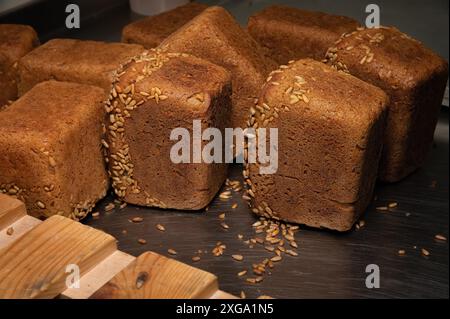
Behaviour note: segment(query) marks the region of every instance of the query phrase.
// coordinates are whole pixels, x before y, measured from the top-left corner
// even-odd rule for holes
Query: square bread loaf
[[[280,64],[285,64],[291,60],[297,60],[303,58],[312,58],[318,60],[322,60],[328,48],[344,33],[353,31],[361,25],[352,18],[319,12],[310,11],[278,5],[274,5],[266,8],[250,17],[248,23],[248,30],[251,36],[263,47],[269,52],[270,56]]]
[[[161,42],[171,34],[200,13],[209,6],[195,2],[191,2],[189,3],[175,8],[169,11],[153,16],[148,17],[131,23],[125,26],[122,31],[122,42],[140,44],[149,49],[157,47]]]
[[[40,43],[36,33],[32,27],[26,25],[4,24],[0,24],[0,110],[7,102],[17,99],[17,68],[19,59],[25,55]]]
[[[159,48],[169,52],[183,52],[199,57],[226,68],[232,75],[232,84],[233,90],[232,101],[233,105],[231,127],[245,127],[245,122],[248,116],[248,112],[258,95],[261,87],[270,71],[278,67],[274,61],[265,57],[260,46],[245,32],[225,9],[216,6],[208,8],[162,42]]]
[[[134,58],[119,71],[109,99],[106,104],[109,115],[107,119],[107,136],[105,144],[110,175],[115,192],[125,202],[138,205],[189,210],[202,209],[212,200],[226,178],[228,164],[220,163],[195,162],[193,145],[196,141],[204,146],[208,142],[194,140],[193,131],[193,120],[200,121],[203,131],[207,128],[218,128],[223,135],[225,127],[229,127],[231,104],[231,76],[225,69],[209,62],[186,54],[164,53],[152,49],[144,54]],[[183,152],[189,158],[179,163],[172,158],[172,149],[180,138],[174,129],[178,128],[189,134],[188,149]]]
[[[349,230],[371,201],[381,152],[388,98],[382,90],[345,73],[337,71],[322,63],[311,59],[301,59],[272,73],[272,80],[264,85],[257,105],[251,111],[250,125],[254,128],[278,128],[278,170],[273,174],[261,174],[260,167],[264,166],[259,159],[254,163],[245,163],[244,176],[251,207],[254,213],[270,218],[312,226],[343,231]]]
[[[87,216],[97,201],[106,195],[109,183],[101,148],[102,126],[105,115],[103,103],[104,91],[97,87],[66,82],[48,81],[37,85],[0,114],[0,192],[16,196],[25,202],[29,214],[36,217],[46,217],[57,214],[67,216],[77,220]]]
[[[110,43],[95,41],[85,41],[69,39],[53,39],[44,44],[21,59],[19,63],[19,72],[20,78],[18,86],[19,92],[19,96],[22,95],[38,83],[52,79],[60,81],[65,81],[98,86],[109,92],[114,73],[120,65],[122,63],[144,51],[142,46],[133,44],[115,43]]]
[[[334,67],[349,73],[384,90],[390,98],[387,127],[386,131],[380,170],[380,179],[389,182],[397,182],[422,166],[432,145],[433,137],[448,76],[448,63],[416,40],[394,28],[381,27],[376,29],[360,29],[344,36],[328,51],[326,61]]]

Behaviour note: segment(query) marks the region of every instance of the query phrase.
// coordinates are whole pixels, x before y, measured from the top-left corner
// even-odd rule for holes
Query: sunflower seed
[[[240,277],[241,277],[247,274],[247,270],[242,270],[244,271],[240,271],[237,275]]]

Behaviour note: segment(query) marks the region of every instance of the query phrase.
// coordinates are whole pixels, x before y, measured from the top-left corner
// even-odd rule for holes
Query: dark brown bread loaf
[[[274,70],[277,66],[274,61],[265,57],[260,46],[244,31],[227,11],[220,7],[209,7],[161,43],[160,49],[170,52],[184,52],[207,60],[225,68],[232,74],[233,90],[232,100],[233,104],[231,127],[244,127],[249,108],[252,106],[259,93],[261,86],[270,71]]]
[[[37,85],[0,114],[0,192],[16,196],[25,202],[29,214],[36,217],[46,217],[57,214],[79,219],[83,218],[106,193],[109,184],[101,150],[102,123],[105,113],[103,105],[104,91],[97,87],[64,82],[48,81]]]
[[[380,171],[380,179],[384,181],[395,182],[400,180],[423,165],[432,143],[435,128],[448,76],[448,63],[419,42],[394,28],[381,27],[377,29],[360,29],[344,36],[327,52],[327,62],[336,68],[349,72],[353,75],[383,89],[390,96],[388,119]]]
[[[280,64],[284,64],[291,60],[297,60],[303,58],[312,58],[318,60],[322,60],[327,50],[343,33],[355,30],[360,24],[352,18],[304,10],[278,5],[274,5],[268,7],[261,11],[250,17],[248,23],[248,30],[251,36],[262,46],[267,49],[271,58],[275,60]]]
[[[152,50],[134,58],[119,71],[107,104],[107,157],[112,184],[117,195],[126,202],[139,205],[191,210],[204,208],[212,199],[219,189],[226,177],[228,165],[220,163],[174,163],[171,159],[171,149],[177,142],[169,139],[174,128],[186,128],[189,132],[193,144],[192,128],[194,120],[201,120],[203,130],[210,127],[219,128],[223,134],[224,128],[229,126],[231,103],[231,81],[229,73],[223,68],[198,58],[186,54],[166,53]]]
[[[251,110],[250,126],[254,128],[278,128],[278,170],[273,174],[260,174],[261,163],[245,163],[244,176],[251,207],[254,213],[270,218],[342,231],[349,230],[369,203],[372,197],[381,152],[388,98],[382,90],[345,73],[339,72],[324,64],[311,59],[303,59],[285,66],[272,73],[271,80],[264,85],[257,106]]]
[[[9,101],[17,99],[17,64],[18,60],[29,52],[40,43],[36,33],[32,27],[26,25],[4,24],[0,24],[0,108]]]
[[[98,86],[109,92],[114,73],[120,65],[122,63],[144,51],[143,47],[139,45],[119,43],[110,43],[95,41],[85,41],[69,39],[55,39],[49,41],[35,50],[31,52],[21,59],[19,63],[19,70],[20,80],[18,85],[19,91],[19,95],[22,95],[38,83],[52,79],[63,81],[73,82]]]
[[[172,10],[153,16],[148,17],[131,23],[124,27],[122,34],[122,42],[140,44],[149,49],[157,47],[162,41],[186,23],[206,9],[208,6],[204,4],[193,2],[191,2],[185,5],[180,6]]]

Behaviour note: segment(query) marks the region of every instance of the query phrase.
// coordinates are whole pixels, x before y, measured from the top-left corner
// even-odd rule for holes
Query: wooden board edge
[[[79,282],[79,288],[68,288],[58,297],[65,299],[86,299],[93,295],[98,290],[109,281],[118,273],[128,266],[136,258],[121,251],[115,251],[89,271],[83,276],[81,278]]]

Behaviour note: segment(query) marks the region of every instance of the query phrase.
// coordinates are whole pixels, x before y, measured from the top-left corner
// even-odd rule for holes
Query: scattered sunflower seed
[[[143,221],[143,218],[141,217],[134,217],[130,220],[134,223],[139,223]]]
[[[231,256],[233,257],[232,258],[237,261],[242,261],[244,259],[242,255],[235,254]]]
[[[222,228],[227,229],[231,228],[225,223],[223,222],[220,224]]]
[[[398,255],[400,256],[404,256],[406,253],[406,251],[402,249],[398,250]]]
[[[140,238],[139,240],[138,238],[138,243],[143,245],[147,243],[148,242],[144,239]]]
[[[398,204],[397,202],[393,202],[388,204],[388,208],[395,208],[399,205]]]
[[[173,249],[168,249],[167,252],[171,255],[177,255],[177,252]]]
[[[444,236],[440,234],[436,234],[434,238],[439,241],[447,241],[447,238]]]
[[[247,274],[247,270],[242,270],[244,271],[240,271],[237,275],[240,277],[241,277]]]
[[[270,259],[272,262],[276,262],[281,261],[282,257],[280,256],[275,256]]]
[[[427,250],[423,248],[421,250],[422,255],[425,256],[429,256],[430,254],[431,253]]]
[[[114,209],[115,207],[116,206],[112,203],[109,203],[109,204],[105,206],[105,209],[104,207],[105,212],[108,212]]]
[[[192,261],[196,262],[200,261],[201,257],[200,259],[200,256],[194,256],[193,258],[192,256]]]
[[[157,230],[160,230],[158,231],[164,232],[166,230],[164,226],[160,224],[157,224],[156,226]]]

